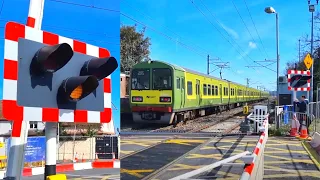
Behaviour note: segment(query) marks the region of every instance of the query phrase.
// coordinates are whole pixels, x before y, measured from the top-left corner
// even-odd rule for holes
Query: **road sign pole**
[[[24,150],[27,142],[29,126],[29,121],[27,120],[13,120],[12,127],[12,132],[10,140],[10,147],[8,160],[7,164],[6,177],[10,179],[21,179],[24,165]],[[26,21],[27,26],[38,29],[41,29],[42,21],[43,14],[44,0],[30,0],[28,17],[27,22]]]

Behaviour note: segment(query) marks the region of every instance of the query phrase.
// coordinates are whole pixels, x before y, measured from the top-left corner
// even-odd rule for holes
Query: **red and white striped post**
[[[21,179],[23,167],[24,165],[24,152],[25,146],[27,142],[29,123],[29,121],[26,121],[22,119],[13,119],[12,128],[12,132],[11,136],[10,147],[6,172],[6,178],[9,179]],[[44,4],[44,0],[30,0],[28,17],[27,22],[27,26],[37,29],[41,29],[43,13]]]

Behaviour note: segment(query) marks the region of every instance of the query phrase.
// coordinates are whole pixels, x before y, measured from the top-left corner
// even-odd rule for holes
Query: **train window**
[[[192,95],[192,83],[193,82],[189,81],[187,83],[187,91],[188,95]]]
[[[167,68],[155,68],[157,69],[153,69],[153,89],[156,90],[168,90],[172,89],[172,81],[171,70]]]
[[[211,85],[208,85],[208,95],[211,96]]]
[[[179,76],[176,80],[177,89],[180,89],[180,79]]]
[[[150,89],[150,70],[148,69],[133,69],[132,72],[132,82],[131,89],[134,90],[143,90]]]
[[[224,87],[224,96],[228,95],[227,94],[226,87]]]
[[[215,87],[216,86],[212,85],[212,92],[211,90],[213,97],[215,94]]]
[[[207,95],[207,85],[205,84],[203,84],[203,95]]]
[[[218,96],[218,86],[215,86],[215,95]]]

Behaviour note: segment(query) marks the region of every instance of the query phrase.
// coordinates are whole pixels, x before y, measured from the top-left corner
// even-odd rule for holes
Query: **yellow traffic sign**
[[[313,61],[310,54],[308,53],[305,58],[304,61],[304,63],[308,70],[309,70],[312,65]]]

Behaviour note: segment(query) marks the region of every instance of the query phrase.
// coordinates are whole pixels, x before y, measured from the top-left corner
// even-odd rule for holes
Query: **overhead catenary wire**
[[[135,9],[136,12],[138,12],[146,17],[151,20],[156,20],[153,18],[149,15],[144,12],[143,12],[137,8],[136,8],[132,6],[125,0],[121,0],[121,2],[124,2],[129,7],[133,9]],[[210,51],[208,50],[203,48],[197,45],[196,45],[192,42],[184,40],[184,42],[188,42],[188,44],[193,44],[193,47],[196,47],[197,49],[202,51],[203,53],[208,54],[213,54],[208,52]],[[168,29],[170,28],[164,25],[160,25],[160,27],[162,27],[167,30],[178,38],[181,39],[185,39],[179,35],[175,32],[170,29]]]
[[[218,27],[217,29],[217,25],[216,27],[212,22],[204,13],[193,1],[194,0],[190,0],[191,2],[195,7],[206,19],[221,35],[226,41],[230,43],[230,44],[239,54],[248,64],[251,64],[248,60],[244,58],[243,53],[240,52],[233,44],[233,43],[229,42],[231,41],[227,39],[219,29]],[[220,26],[223,27],[221,24],[214,15],[207,7],[202,1],[203,0],[200,0],[200,1],[205,7],[209,12],[215,19]],[[226,31],[228,35],[231,39],[233,39],[229,33]],[[234,40],[234,44],[235,44],[239,46]],[[241,48],[240,46],[239,49],[244,52]],[[246,56],[250,58],[247,54]]]
[[[251,37],[253,42],[253,43],[257,44],[247,25],[241,15],[240,12],[237,7],[235,3],[234,4],[234,0],[231,0],[231,1],[239,16],[242,21],[242,22],[246,28],[246,29]],[[263,54],[263,53],[259,45],[258,44],[258,48],[261,54],[262,56]]]
[[[253,19],[249,8],[247,4],[246,0],[244,0],[245,5],[250,17],[253,24],[256,32],[260,41],[261,44],[268,59],[270,59],[267,53],[263,43],[257,29]]]
[[[177,43],[183,47],[187,48],[188,50],[192,51],[202,57],[206,57],[206,54],[201,53],[196,50],[192,47],[187,45],[186,44],[181,42],[182,41],[177,40],[170,36],[156,29],[141,22],[133,18],[128,15],[121,12],[120,14],[125,17],[141,25],[146,28],[155,32],[163,36],[172,41]]]
[[[73,2],[69,2],[60,0],[48,0],[50,1],[60,3],[72,5],[84,7],[89,8],[102,10],[106,11],[115,12],[121,12],[118,10],[111,9],[100,7],[98,7],[93,5],[89,5],[81,4]]]

